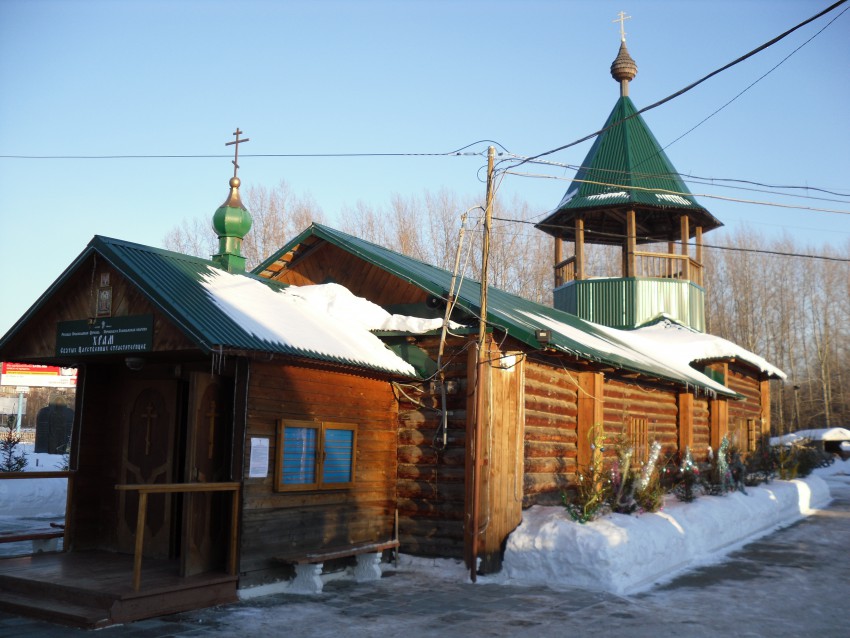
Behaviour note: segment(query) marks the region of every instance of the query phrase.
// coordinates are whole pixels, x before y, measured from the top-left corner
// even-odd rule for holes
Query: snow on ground
[[[14,479],[0,480],[0,532],[18,531],[47,528],[50,523],[64,523],[67,488],[67,478],[49,478],[47,479]],[[25,452],[28,463],[24,471],[31,472],[60,471],[65,459],[60,455],[42,453],[36,454],[33,450],[34,445],[30,444],[20,444],[19,450]],[[30,553],[33,543],[26,541],[14,543],[0,543],[0,557]]]
[[[0,519],[7,519],[41,517],[64,517],[66,502],[67,479],[62,478],[30,479],[0,480]],[[28,463],[24,472],[35,472],[60,471],[65,458],[61,455],[38,453],[33,452],[33,444],[22,444],[18,448],[26,454]]]

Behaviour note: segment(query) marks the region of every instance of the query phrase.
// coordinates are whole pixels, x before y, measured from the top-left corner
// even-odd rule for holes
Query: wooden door
[[[190,385],[190,396],[185,474],[187,483],[210,483],[230,480],[229,469],[231,450],[231,416],[230,385],[227,380],[204,373],[193,373]],[[228,507],[232,496],[228,493],[188,493],[184,498],[181,573],[185,576],[212,570],[223,569],[228,541]]]
[[[121,394],[122,414],[121,418],[124,440],[121,471],[121,481],[126,484],[158,484],[173,482],[177,390],[177,382],[165,380],[128,380],[122,387]],[[171,494],[152,494],[148,498],[143,556],[166,558],[170,555],[172,521]],[[133,491],[122,492],[119,499],[118,543],[119,551],[132,553],[134,549],[136,524],[138,513],[138,493]]]

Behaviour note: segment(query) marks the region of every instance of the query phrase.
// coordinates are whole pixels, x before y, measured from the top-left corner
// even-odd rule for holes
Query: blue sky
[[[629,92],[638,109],[667,96],[829,6],[828,0],[557,1],[359,1],[355,2],[4,0],[0,2],[0,155],[223,155],[237,125],[251,140],[240,154],[323,153],[440,153],[489,138],[517,155],[529,156],[568,143],[600,128],[619,95],[608,69],[620,45],[616,14],[625,10],[628,47],[640,70]],[[0,203],[4,272],[0,282],[0,334],[5,333],[97,233],[156,246],[183,219],[210,216],[225,197],[233,166],[222,158],[89,160],[0,158]],[[679,172],[702,176],[850,191],[849,124],[850,10],[745,94],[666,150]],[[312,196],[332,223],[343,206],[387,204],[393,194],[408,196],[445,187],[464,196],[483,196],[482,156],[410,158],[242,158],[240,176],[245,184],[273,186],[284,178],[295,193]],[[644,116],[659,141],[666,146],[758,79],[835,17],[844,6],[763,52]],[[850,216],[699,199],[733,231],[743,223],[772,237],[785,231],[812,246],[849,246]],[[554,207],[568,187],[568,181],[507,176],[499,189],[504,197],[520,196],[542,214]],[[850,201],[791,200],[774,195],[690,184],[691,191],[849,211]],[[590,141],[548,157],[555,161],[578,166],[589,148]],[[568,179],[571,170],[535,167],[531,171]],[[723,240],[716,232],[706,242]]]

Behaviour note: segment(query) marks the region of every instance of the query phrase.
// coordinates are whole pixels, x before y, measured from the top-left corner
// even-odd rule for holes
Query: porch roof
[[[344,324],[330,320],[312,300],[285,290],[289,287],[246,273],[227,273],[210,260],[96,235],[87,247],[0,342],[0,353],[16,333],[88,259],[95,255],[108,263],[133,284],[178,328],[204,352],[210,354],[238,351],[275,353],[408,377],[416,376],[413,367],[388,349],[370,330],[357,322]]]

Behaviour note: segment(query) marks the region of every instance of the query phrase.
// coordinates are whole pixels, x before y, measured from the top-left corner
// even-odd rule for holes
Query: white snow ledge
[[[734,493],[722,497],[703,496],[691,503],[683,503],[671,496],[666,497],[664,509],[658,513],[633,516],[613,514],[583,525],[573,522],[564,508],[535,506],[523,512],[523,523],[509,536],[504,561],[504,572],[508,579],[518,584],[589,588],[623,595],[636,593],[698,565],[714,562],[740,546],[796,521],[829,503],[831,498],[827,483],[817,475],[800,480],[778,481],[748,489],[748,494]]]

